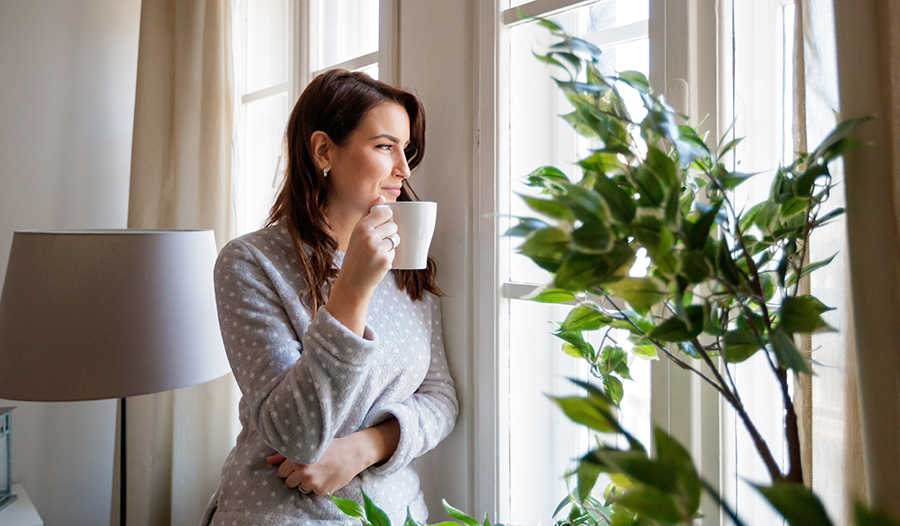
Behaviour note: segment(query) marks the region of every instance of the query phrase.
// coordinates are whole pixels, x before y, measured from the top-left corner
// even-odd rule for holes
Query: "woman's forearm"
[[[400,423],[393,417],[388,420],[376,426],[362,430],[354,434],[357,441],[357,445],[361,457],[367,467],[387,461],[394,454],[400,439]]]

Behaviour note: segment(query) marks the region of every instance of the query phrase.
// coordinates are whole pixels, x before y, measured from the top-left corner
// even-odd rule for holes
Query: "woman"
[[[422,271],[390,271],[395,246],[401,242],[389,208],[376,206],[388,201],[413,199],[406,179],[423,158],[425,121],[422,105],[414,95],[373,80],[364,74],[337,70],[318,76],[301,95],[288,122],[286,140],[288,155],[285,179],[265,228],[233,240],[221,252],[215,268],[216,294],[223,340],[242,395],[239,407],[242,430],[223,468],[221,482],[208,507],[203,524],[248,525],[347,524],[347,519],[327,497],[332,494],[361,502],[361,489],[389,514],[394,524],[402,524],[408,509],[414,518],[424,521],[427,515],[413,459],[436,446],[452,430],[459,409],[443,350],[439,301],[432,262]]]

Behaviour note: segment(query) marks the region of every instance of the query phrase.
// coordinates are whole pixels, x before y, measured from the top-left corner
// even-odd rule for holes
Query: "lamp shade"
[[[219,330],[214,297],[213,269],[217,251],[212,231],[130,230],[15,232],[0,303],[0,397],[15,400],[46,401],[88,400],[124,397],[170,390],[212,380],[230,371]]]

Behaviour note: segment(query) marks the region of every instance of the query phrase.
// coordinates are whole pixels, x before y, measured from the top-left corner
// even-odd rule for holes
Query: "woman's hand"
[[[266,459],[270,464],[279,465],[278,476],[285,479],[285,484],[291,488],[299,488],[303,493],[312,492],[318,495],[324,495],[331,494],[347,485],[355,476],[368,467],[354,443],[353,435],[342,438],[335,438],[331,443],[317,463],[309,465],[298,464],[291,461],[279,453],[270,456]]]
[[[388,207],[378,206],[384,204],[384,196],[379,196],[371,205],[369,213],[356,224],[352,232],[342,266],[331,292],[326,306],[328,310],[336,319],[361,337],[365,327],[365,318],[369,300],[376,286],[390,269],[393,261],[395,241],[387,239],[392,236],[396,240],[397,227],[391,218],[393,214]]]
[[[386,461],[392,456],[400,439],[400,426],[398,421],[392,417],[376,426],[359,431],[345,437],[333,439],[317,463],[309,465],[298,464],[289,460],[279,452],[266,458],[267,462],[274,465],[279,465],[278,476],[285,479],[285,484],[291,488],[299,487],[302,492],[314,492],[318,495],[330,494],[346,486],[353,478],[371,465]]]

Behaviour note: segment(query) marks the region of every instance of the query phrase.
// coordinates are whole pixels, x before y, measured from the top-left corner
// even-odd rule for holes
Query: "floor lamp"
[[[130,230],[15,232],[0,303],[0,398],[27,401],[68,401],[116,398],[121,399],[120,474],[120,524],[126,524],[126,397],[159,392],[202,383],[222,376],[230,370],[223,348],[214,302],[213,273],[216,249],[212,231]]]

